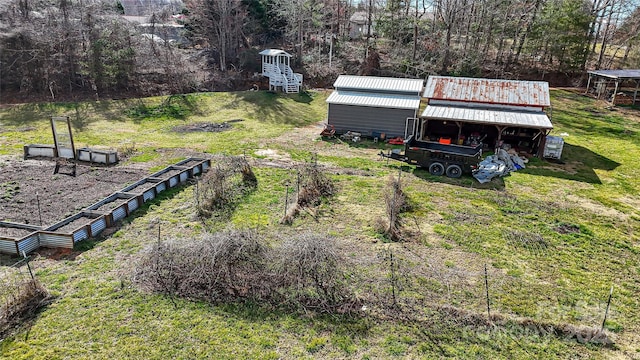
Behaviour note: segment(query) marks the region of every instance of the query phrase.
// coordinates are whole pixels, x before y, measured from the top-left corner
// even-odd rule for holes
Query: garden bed
[[[125,184],[135,182],[147,175],[146,170],[127,168],[121,166],[109,168],[99,167],[77,166],[77,177],[61,174],[53,174],[55,165],[52,161],[30,160],[0,160],[0,184],[11,183],[14,190],[17,186],[17,191],[12,191],[10,196],[6,198],[0,198],[0,221],[10,221],[19,223],[40,224],[40,216],[44,226],[51,225],[122,188]]]
[[[103,212],[108,212],[122,205],[127,199],[119,198],[116,199],[110,202],[108,202],[93,210]]]
[[[36,231],[37,230],[24,229],[16,228],[4,227],[0,227],[0,237],[7,237],[11,238],[18,239],[22,238]]]
[[[83,226],[87,225],[92,222],[96,218],[84,217],[84,216],[76,219],[68,223],[63,226],[56,229],[53,231],[64,233],[70,233],[74,231]]]
[[[158,182],[146,181],[142,183],[133,188],[125,191],[128,193],[133,193],[137,194],[142,193],[154,187],[158,184]]]

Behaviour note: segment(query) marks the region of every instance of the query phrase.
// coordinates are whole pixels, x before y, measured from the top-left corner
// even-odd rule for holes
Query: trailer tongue
[[[470,173],[477,168],[482,156],[482,144],[475,146],[466,146],[423,141],[417,141],[412,134],[404,143],[405,149],[400,152],[380,153],[381,156],[419,166],[428,169],[429,173],[436,176],[445,175],[452,178],[458,178],[464,173]]]

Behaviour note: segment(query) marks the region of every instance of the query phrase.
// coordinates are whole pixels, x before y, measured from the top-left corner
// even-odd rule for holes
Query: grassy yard
[[[25,105],[0,109],[0,155],[19,158],[26,143],[52,143],[47,117],[53,114],[71,116],[76,144],[109,147],[131,154],[124,162],[156,169],[192,153],[245,154],[252,158],[259,186],[240,201],[228,217],[202,224],[195,215],[193,189],[188,187],[162,195],[129,219],[110,237],[85,244],[69,257],[38,256],[33,262],[37,276],[57,298],[24,329],[0,343],[1,357],[15,359],[89,358],[93,359],[240,358],[360,358],[640,358],[640,169],[640,111],[612,108],[573,92],[554,90],[552,94],[554,135],[564,134],[563,164],[532,159],[527,168],[482,186],[469,176],[456,180],[431,176],[425,170],[378,159],[379,143],[352,144],[320,140],[316,124],[326,118],[325,92],[289,96],[260,92],[220,93],[94,103]],[[156,242],[159,228],[163,237],[189,241],[203,232],[235,227],[256,229],[275,243],[293,233],[309,230],[335,236],[352,267],[352,288],[368,308],[358,316],[297,313],[254,303],[212,304],[141,292],[132,282],[132,272],[145,248]],[[292,162],[309,160],[314,153],[338,187],[337,194],[321,204],[315,216],[306,212],[291,225],[280,225],[287,185],[296,181]],[[390,243],[377,233],[375,223],[384,216],[384,193],[387,180],[400,172],[412,208],[403,214],[404,226],[412,235],[408,242]],[[615,287],[606,330],[615,343],[613,347],[585,344],[574,338],[535,332],[517,322],[524,318],[558,325],[567,324],[600,328],[610,287]],[[397,260],[403,286],[397,289],[398,309],[406,317],[389,317],[390,281],[386,255],[392,252]],[[214,133],[175,132],[177,126],[194,123],[235,121],[231,130]],[[469,319],[486,316],[484,265],[487,269],[492,313],[504,316],[507,322],[494,326]],[[455,308],[455,314],[443,310],[446,306]]]

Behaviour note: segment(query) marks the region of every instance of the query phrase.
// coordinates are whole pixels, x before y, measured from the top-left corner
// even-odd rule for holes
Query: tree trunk
[[[519,37],[517,49],[513,62],[517,64],[519,62],[519,58],[521,53],[526,39],[531,30],[532,26],[536,22],[538,12],[540,7],[544,0],[536,0],[535,7],[534,6],[532,17],[528,23],[525,31],[521,32],[521,36]]]
[[[500,33],[499,46],[497,51],[495,60],[495,64],[498,65],[502,63],[503,50],[504,46],[506,29],[509,22],[510,12],[510,5],[512,4],[507,4],[507,8],[505,14],[505,15]]]
[[[368,4],[367,15],[367,31],[364,58],[366,63],[367,57],[368,59],[369,43],[371,35],[372,15],[373,8],[372,4],[372,0],[369,0]]]
[[[591,12],[593,19],[590,26],[588,35],[588,39],[594,39],[591,49],[591,52],[594,53],[597,45],[597,40],[601,25],[602,25],[602,20],[603,16],[599,16],[598,13],[602,10],[598,8],[600,7],[601,0],[596,0],[593,4]]]
[[[610,8],[607,20],[607,25],[605,29],[604,33],[602,37],[601,47],[597,63],[595,69],[600,69],[604,57],[605,51],[607,44],[607,38],[609,34],[609,29],[611,25],[611,21],[614,10],[613,5],[614,7],[615,3],[612,3],[611,8]]]
[[[470,34],[470,29],[473,18],[474,20],[475,8],[475,1],[472,1],[470,12],[468,17],[466,18],[468,19],[465,30],[465,39],[463,47],[463,58],[466,58],[467,54],[467,50]]]
[[[441,71],[442,74],[447,74],[450,60],[450,50],[451,36],[452,28],[453,26],[451,22],[447,25],[446,36],[446,40],[445,49]]]
[[[495,11],[492,11],[492,13],[488,24],[488,28],[486,30],[486,40],[485,45],[482,51],[482,58],[485,59],[487,58],[488,49],[489,49],[492,39],[492,34],[494,25],[495,15]]]
[[[418,22],[419,18],[418,14],[418,1],[420,0],[416,0],[415,5],[415,15],[414,19],[413,36],[413,44],[412,61],[416,60],[417,47],[418,35]]]

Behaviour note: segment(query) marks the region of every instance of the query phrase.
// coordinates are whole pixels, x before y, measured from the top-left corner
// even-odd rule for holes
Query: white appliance
[[[560,160],[562,152],[564,143],[564,139],[562,137],[554,136],[547,136],[545,145],[543,153],[543,158],[550,158]]]

